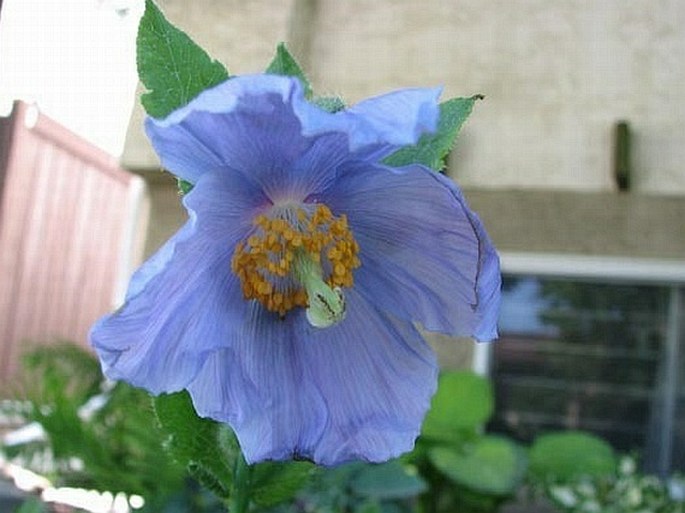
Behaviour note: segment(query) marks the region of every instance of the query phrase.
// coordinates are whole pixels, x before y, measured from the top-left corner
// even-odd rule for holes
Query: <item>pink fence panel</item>
[[[149,201],[144,180],[118,167],[117,161],[42,114],[33,106],[16,102],[11,116],[0,121],[0,292],[0,390],[9,391],[22,353],[38,344],[48,344],[68,340],[87,346],[87,334],[90,326],[101,315],[111,310],[121,302],[129,276],[142,257],[145,232],[149,215]]]

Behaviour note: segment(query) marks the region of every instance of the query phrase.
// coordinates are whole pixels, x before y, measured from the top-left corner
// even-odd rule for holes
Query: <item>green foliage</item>
[[[599,476],[577,476],[570,479],[556,482],[546,482],[542,484],[542,494],[561,511],[568,513],[592,513],[596,512],[611,513],[685,513],[685,502],[671,497],[668,485],[654,476],[644,475],[637,472],[636,460],[627,456],[622,458],[615,473]],[[670,485],[683,489],[685,482],[683,478],[673,477]]]
[[[432,400],[431,407],[424,421],[422,432],[423,437],[434,440],[449,442],[458,442],[474,433],[486,423],[494,411],[494,402],[491,384],[487,379],[470,372],[461,371],[457,372],[444,373],[440,376],[438,389]]]
[[[52,346],[47,346],[36,351],[25,354],[22,359],[22,364],[25,371],[21,391],[28,400],[35,402],[39,401],[46,404],[51,404],[63,402],[73,402],[82,405],[86,400],[99,392],[102,378],[100,367],[99,363],[88,353],[76,346],[67,342],[63,342]]]
[[[415,470],[395,460],[387,463],[365,466],[351,481],[350,486],[353,492],[360,496],[378,500],[389,499],[404,499],[412,497],[427,490],[426,483],[417,474]]]
[[[103,392],[99,364],[91,354],[74,345],[62,345],[42,348],[26,356],[24,361],[25,393],[28,405],[22,412],[28,421],[38,422],[46,432],[47,442],[36,441],[22,446],[4,448],[8,456],[22,455],[25,460],[41,463],[46,460],[51,464],[34,470],[46,472],[57,485],[72,486],[139,494],[145,497],[147,511],[161,511],[161,505],[184,486],[182,469],[175,464],[162,449],[160,436],[147,394],[122,384]]]
[[[323,97],[318,97],[313,100],[313,103],[325,111],[330,113],[334,113],[345,109],[347,107],[341,97],[333,96],[321,96]]]
[[[429,459],[437,469],[456,483],[463,486],[482,493],[497,495],[510,495],[514,493],[523,480],[526,468],[526,459],[523,449],[513,442],[505,438],[496,436],[483,436],[475,441],[460,448],[445,446],[439,446],[432,448],[429,452]]]
[[[166,116],[176,109],[185,105],[204,90],[223,82],[229,76],[225,67],[217,61],[211,59],[203,49],[197,45],[184,33],[169,22],[151,0],[146,0],[144,13],[139,25],[137,40],[137,64],[139,78],[149,91],[142,96],[141,101],[147,113],[152,117],[161,118]]]
[[[22,505],[13,513],[48,513],[47,506],[41,501],[37,498],[33,497],[20,504]]]
[[[284,44],[280,43],[277,47],[276,54],[266,70],[266,74],[271,74],[296,77],[300,80],[304,88],[306,98],[312,97],[312,90],[311,85],[304,72],[293,56],[289,52]]]
[[[154,399],[155,412],[162,430],[166,435],[166,446],[173,457],[182,465],[186,467],[193,476],[221,498],[228,499],[230,486],[232,482],[232,474],[228,461],[235,458],[237,447],[230,443],[220,443],[221,430],[228,429],[216,422],[198,417],[186,391],[173,394],[163,394]],[[221,448],[220,453],[216,448]]]
[[[192,476],[223,500],[230,504],[240,503],[237,509],[253,506],[258,509],[272,506],[292,498],[309,479],[314,466],[307,462],[267,462],[249,466],[245,463],[235,436],[227,425],[196,416],[189,394],[185,392],[160,395],[154,399],[155,410],[162,430],[166,436],[166,447],[177,461],[188,469]]]
[[[311,478],[314,471],[314,465],[308,462],[295,462],[272,463],[268,462],[255,465],[251,480],[251,498],[257,506],[268,507],[292,499],[296,494],[307,482]]]
[[[145,393],[120,383],[106,393],[104,403],[85,416],[81,405],[102,391],[97,363],[91,355],[75,347],[64,345],[40,350],[27,356],[27,396],[31,398],[27,417],[43,424],[56,465],[52,477],[57,484],[141,494],[146,500],[146,511],[168,513],[187,511],[221,512],[222,505],[184,477],[184,468],[230,507],[231,513],[263,512],[274,513],[331,512],[362,513],[493,513],[516,494],[524,479],[562,511],[577,513],[600,511],[607,513],[683,513],[683,504],[670,498],[665,484],[656,478],[635,473],[635,463],[617,465],[613,450],[602,440],[582,432],[553,433],[538,438],[531,448],[529,472],[525,450],[507,438],[484,434],[484,426],[492,412],[492,389],[488,381],[469,372],[443,373],[428,422],[428,434],[419,439],[415,450],[401,459],[379,464],[352,463],[333,468],[319,468],[307,462],[268,462],[247,466],[240,452],[236,438],[227,426],[196,416],[187,392],[163,395],[155,399],[155,414]],[[46,448],[37,444],[19,449],[27,457]],[[75,458],[82,463],[78,468],[71,463]],[[34,502],[23,507],[39,508]]]
[[[445,160],[454,143],[463,124],[470,114],[476,101],[484,98],[480,95],[476,95],[469,98],[456,98],[448,100],[440,104],[440,117],[436,133],[423,135],[416,145],[402,148],[385,159],[385,163],[391,166],[398,167],[414,163],[422,164],[437,171],[443,170],[446,164]]]
[[[525,475],[527,462],[524,450],[513,442],[505,438],[483,434],[485,424],[490,418],[494,409],[493,387],[486,378],[467,371],[444,372],[440,377],[437,391],[423,425],[423,430],[415,451],[406,458],[419,468],[421,476],[429,483],[428,491],[420,496],[421,510],[430,513],[487,513],[496,511],[502,504],[514,496]]]
[[[184,195],[188,193],[192,190],[193,186],[193,184],[185,180],[178,178],[177,179],[177,184],[178,190],[181,195]]]
[[[354,462],[332,468],[318,468],[312,480],[297,496],[296,501],[271,510],[271,513],[297,513],[314,510],[318,513],[409,513],[414,510],[414,502],[417,494],[426,490],[426,483],[417,473],[416,468],[398,460],[394,460],[385,463],[377,464],[369,464]]]
[[[537,478],[550,478],[560,480],[570,479],[581,475],[597,477],[614,474],[616,467],[616,458],[613,450],[609,444],[602,439],[587,433],[570,431],[546,434],[537,438],[531,448],[529,453],[531,474]]]

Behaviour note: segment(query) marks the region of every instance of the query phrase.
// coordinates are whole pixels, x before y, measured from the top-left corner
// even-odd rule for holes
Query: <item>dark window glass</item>
[[[510,434],[520,440],[529,442],[538,434],[557,429],[583,429],[601,435],[620,451],[640,451],[646,467],[657,467],[658,446],[663,443],[664,394],[668,387],[675,386],[672,373],[667,373],[667,346],[669,315],[672,299],[669,287],[581,282],[569,280],[528,277],[506,277],[503,286],[503,301],[500,322],[500,341],[493,345],[493,374],[498,406],[491,428]],[[685,424],[682,407],[676,409],[674,432],[674,453],[682,441]],[[683,460],[675,453],[671,463],[682,469]],[[680,386],[680,405],[684,401],[685,387]]]

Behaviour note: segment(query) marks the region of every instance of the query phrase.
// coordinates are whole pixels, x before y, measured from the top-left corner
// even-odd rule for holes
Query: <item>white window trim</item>
[[[628,281],[632,283],[641,283],[675,285],[685,285],[685,256],[681,259],[654,259],[613,256],[595,256],[571,254],[507,252],[501,252],[500,256],[502,272],[506,274],[564,277],[582,279],[600,279],[604,281]]]

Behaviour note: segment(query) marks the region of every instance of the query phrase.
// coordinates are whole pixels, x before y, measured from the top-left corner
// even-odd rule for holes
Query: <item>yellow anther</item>
[[[254,220],[255,229],[249,237],[236,245],[231,263],[231,270],[239,277],[244,297],[248,300],[255,299],[266,308],[283,316],[294,307],[308,307],[310,302],[302,280],[299,262],[308,261],[317,269],[321,279],[330,287],[351,287],[353,283],[353,272],[360,264],[358,256],[359,248],[350,230],[345,216],[335,217],[327,205],[304,205],[294,211],[283,208],[274,208],[269,216],[260,213]],[[329,269],[326,275],[323,269]]]

